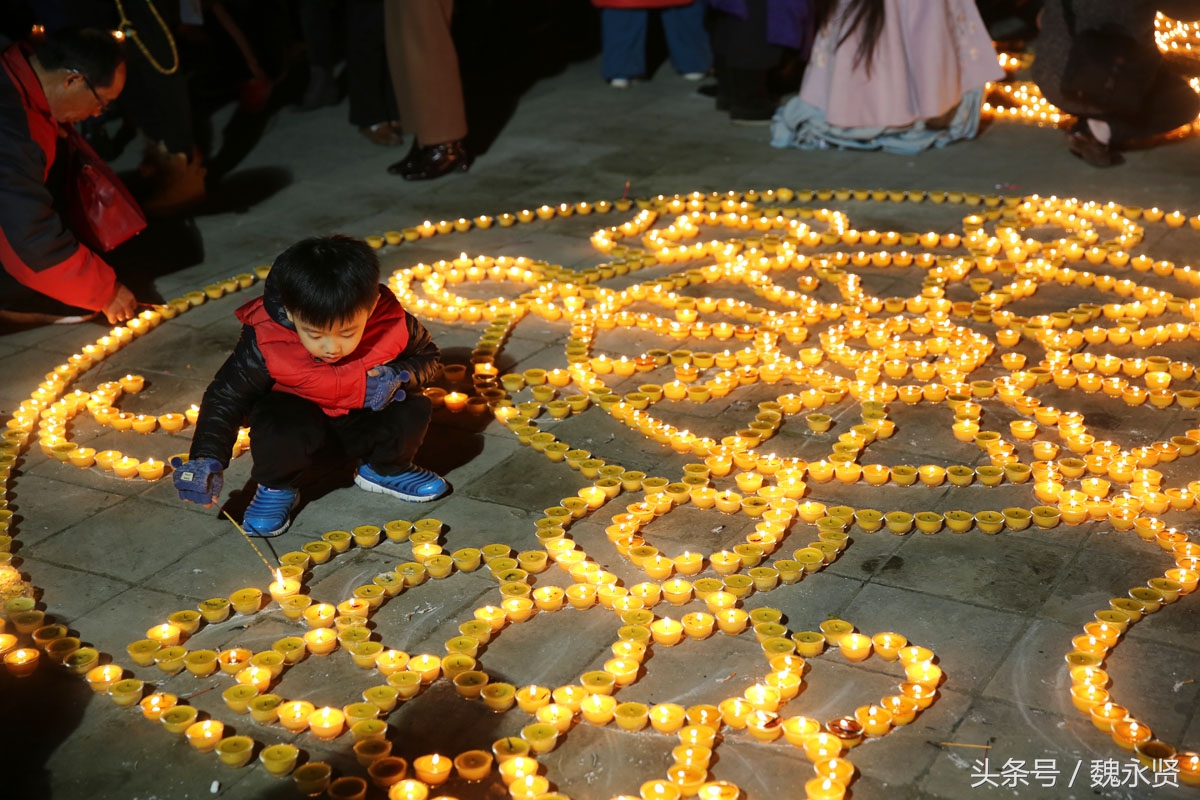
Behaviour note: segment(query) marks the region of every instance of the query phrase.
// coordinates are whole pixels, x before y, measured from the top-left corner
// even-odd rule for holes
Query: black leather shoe
[[[470,167],[470,159],[462,140],[420,147],[414,142],[413,149],[405,159],[388,167],[388,173],[397,174],[407,180],[428,180],[437,178],[456,170],[465,171]]]
[[[415,137],[409,151],[403,159],[388,166],[386,171],[390,174],[401,175],[412,169],[418,158],[421,149]]]

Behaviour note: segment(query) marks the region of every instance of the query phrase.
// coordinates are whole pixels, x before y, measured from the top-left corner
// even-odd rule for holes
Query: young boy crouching
[[[268,537],[286,532],[299,498],[297,481],[305,470],[332,451],[362,462],[354,479],[359,488],[415,502],[435,500],[450,488],[442,477],[412,463],[431,418],[431,402],[415,389],[435,379],[441,369],[440,352],[428,331],[404,309],[380,279],[380,265],[372,249],[361,241],[342,236],[303,239],[276,258],[261,297],[244,305],[235,312],[243,324],[240,340],[204,394],[187,463],[175,464],[174,482],[182,500],[207,505],[217,501],[240,425],[248,419],[251,430],[252,479],[259,485],[242,521],[247,534]]]

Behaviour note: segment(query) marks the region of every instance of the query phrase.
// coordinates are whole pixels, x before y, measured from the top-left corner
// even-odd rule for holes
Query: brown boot
[[[153,172],[153,191],[142,203],[143,210],[150,216],[162,216],[179,213],[193,208],[204,200],[206,195],[205,178],[206,170],[197,151],[190,155],[182,153],[162,153]]]

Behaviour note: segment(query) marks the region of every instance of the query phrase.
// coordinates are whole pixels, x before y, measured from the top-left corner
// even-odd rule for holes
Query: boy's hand
[[[387,365],[381,365],[368,370],[364,402],[364,408],[379,411],[391,402],[398,402],[404,399],[407,394],[400,387],[407,383],[412,377],[407,370],[396,370]]]
[[[173,481],[181,499],[187,502],[197,503],[208,507],[217,501],[223,486],[223,467],[216,459],[208,458],[193,459],[185,462],[178,456],[171,459],[171,465],[174,469]]]

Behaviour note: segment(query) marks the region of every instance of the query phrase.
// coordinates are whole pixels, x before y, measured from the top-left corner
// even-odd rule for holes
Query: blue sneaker
[[[380,475],[367,464],[363,464],[358,470],[355,477],[355,484],[368,492],[387,494],[409,502],[427,502],[439,498],[449,490],[449,485],[444,479],[430,470],[415,465],[397,475]]]
[[[290,525],[292,511],[299,502],[299,492],[294,489],[274,489],[259,485],[254,497],[243,515],[243,528],[251,536],[267,538],[278,536],[285,532]]]

